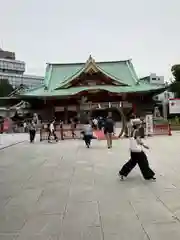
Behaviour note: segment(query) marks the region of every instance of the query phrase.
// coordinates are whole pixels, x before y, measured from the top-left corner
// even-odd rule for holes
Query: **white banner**
[[[153,133],[153,115],[146,115],[145,122],[146,120],[146,135],[152,135]]]
[[[169,113],[172,114],[179,114],[180,112],[180,99],[176,98],[172,98],[174,99],[169,99]]]

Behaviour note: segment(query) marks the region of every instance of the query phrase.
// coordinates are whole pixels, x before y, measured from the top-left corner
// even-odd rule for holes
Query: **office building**
[[[149,83],[156,86],[162,86],[162,87],[167,85],[167,83],[165,81],[163,76],[158,76],[154,73],[153,73],[148,76],[144,77],[140,79],[142,82]],[[153,97],[155,98],[152,98],[156,101],[164,102],[168,102],[170,98],[174,98],[174,93],[173,93],[168,90],[166,90],[161,93]]]
[[[0,48],[0,58],[4,59],[8,59],[15,60],[15,53],[13,52],[5,51]]]
[[[11,85],[15,88],[21,86],[19,85],[24,85],[28,88],[32,88],[41,85],[43,82],[44,78],[39,76],[29,75],[24,74],[25,70],[25,62],[23,61],[16,60],[15,55],[15,53],[6,51],[3,51],[1,48],[0,50],[0,81],[4,80],[8,80]]]

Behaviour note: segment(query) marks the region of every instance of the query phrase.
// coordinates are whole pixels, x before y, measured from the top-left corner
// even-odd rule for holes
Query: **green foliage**
[[[175,117],[169,120],[169,123],[172,125],[179,125],[180,123],[180,118],[177,116],[175,116]]]
[[[4,79],[0,80],[0,97],[4,97],[7,96],[14,90],[12,86],[7,79]]]
[[[175,79],[175,81],[180,82],[180,64],[176,64],[178,65],[173,65],[171,69],[171,71]]]
[[[175,93],[175,97],[178,97],[179,99],[180,95],[180,64],[175,64],[177,65],[173,65],[171,69],[171,71],[174,77],[174,83],[173,81],[170,87],[170,91],[174,92]]]

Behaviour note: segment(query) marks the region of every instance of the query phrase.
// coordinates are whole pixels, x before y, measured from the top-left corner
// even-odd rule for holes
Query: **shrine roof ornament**
[[[91,63],[95,64],[95,60],[93,59],[91,55],[90,55],[85,65],[85,67],[89,65]]]
[[[100,71],[100,70],[96,64],[95,60],[93,59],[91,55],[90,55],[86,63],[85,64],[84,68],[84,72],[90,72],[91,71],[96,72]]]

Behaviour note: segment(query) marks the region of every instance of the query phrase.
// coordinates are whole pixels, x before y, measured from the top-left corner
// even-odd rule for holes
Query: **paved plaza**
[[[21,133],[15,134],[17,133],[12,134],[9,134],[3,133],[4,134],[0,134],[0,149],[6,148],[13,145],[17,144],[21,142],[26,141],[30,138],[29,137],[27,133]]]
[[[81,140],[67,140],[57,143],[50,144],[38,141],[34,144],[29,144],[27,141],[0,151],[0,240],[83,240],[180,240],[180,234],[180,144],[180,133],[173,136],[163,136],[149,138],[147,141],[151,149],[147,152],[152,169],[156,170],[157,182],[151,182],[143,180],[138,168],[133,171],[125,181],[121,182],[117,176],[119,169],[129,157],[128,148],[128,140],[115,140],[113,150],[106,149],[106,142],[93,140],[93,147],[87,150]]]

